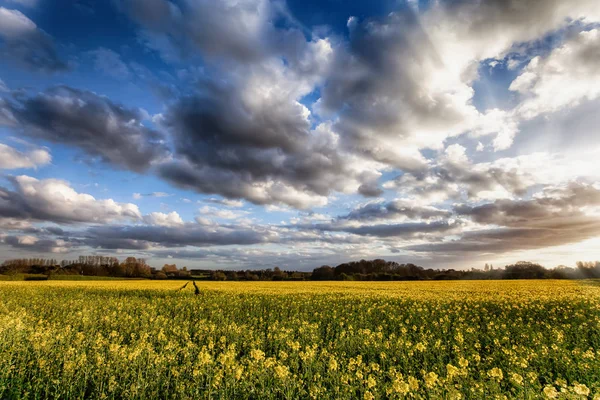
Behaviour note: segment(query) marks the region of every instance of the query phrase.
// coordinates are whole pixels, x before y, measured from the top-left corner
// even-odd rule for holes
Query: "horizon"
[[[186,265],[169,264],[157,265],[152,265],[152,260],[139,257],[135,260],[144,262],[149,268],[159,271],[163,268],[175,266],[178,270],[199,271],[258,271],[271,270],[276,267],[285,272],[294,272],[309,273],[319,268],[324,267],[336,268],[341,265],[347,264],[364,262],[371,263],[374,261],[383,261],[387,263],[396,263],[400,265],[412,265],[427,270],[448,271],[446,270],[467,271],[486,271],[503,270],[507,267],[512,267],[518,265],[528,265],[539,266],[547,270],[560,269],[567,268],[572,269],[576,269],[580,267],[592,267],[600,265],[600,261],[580,260],[573,265],[560,264],[552,266],[544,265],[530,261],[522,260],[509,264],[494,267],[493,263],[486,263],[482,266],[474,266],[462,268],[445,268],[433,266],[427,267],[410,262],[401,263],[389,260],[381,259],[376,259],[346,260],[340,263],[329,265],[316,265],[310,268],[297,270],[282,268],[277,265],[272,267],[258,266],[250,266],[247,268],[236,269],[235,267],[223,268],[191,268]],[[35,260],[44,261],[41,265],[66,267],[65,266],[81,264],[88,264],[86,260],[81,260],[82,257],[90,257],[90,255],[78,255],[77,257],[70,259],[43,258],[39,257],[27,257],[4,260],[0,266],[20,261]],[[112,255],[101,255],[103,257],[116,259],[120,263],[125,263],[127,258],[122,258]],[[51,264],[44,264],[48,261],[56,261]],[[39,265],[34,262],[32,265]]]
[[[172,264],[190,269],[246,270],[278,267],[288,271],[301,271],[358,260],[381,259],[436,269],[482,269],[485,263],[504,267],[524,259],[551,268],[600,259],[600,133],[600,4],[597,0],[507,1],[382,0],[374,2],[275,0],[111,0],[0,0],[0,261],[19,258],[73,259],[80,254],[144,258],[157,265]]]

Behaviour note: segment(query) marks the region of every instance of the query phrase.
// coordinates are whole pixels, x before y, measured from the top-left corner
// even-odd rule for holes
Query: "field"
[[[181,291],[182,281],[90,281],[0,282],[0,398],[83,398],[204,399],[259,398],[372,399],[395,398],[449,399],[518,398],[600,398],[600,287],[597,282],[548,281],[348,282],[197,282],[202,292],[196,296],[191,284]]]

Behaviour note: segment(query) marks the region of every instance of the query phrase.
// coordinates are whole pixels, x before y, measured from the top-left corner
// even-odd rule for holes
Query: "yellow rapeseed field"
[[[0,282],[0,399],[92,398],[187,399],[239,398],[266,399],[373,399],[396,398],[433,399],[478,399],[513,398],[600,399],[600,286],[598,282],[548,281],[358,282],[197,282],[201,292],[197,297],[191,284],[181,291],[182,281],[122,281],[78,281]]]

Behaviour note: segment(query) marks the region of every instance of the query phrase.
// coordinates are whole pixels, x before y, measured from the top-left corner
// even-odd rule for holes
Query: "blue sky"
[[[363,258],[382,258],[441,268],[467,268],[529,260],[551,266],[600,257],[600,185],[594,160],[600,152],[597,111],[600,93],[600,8],[591,0],[537,2],[533,1],[377,1],[373,2],[253,0],[122,0],[100,1],[0,0],[0,259],[31,256],[69,259],[85,253],[145,256],[154,267],[166,262],[202,268],[254,268],[280,266],[291,269],[306,269]]]

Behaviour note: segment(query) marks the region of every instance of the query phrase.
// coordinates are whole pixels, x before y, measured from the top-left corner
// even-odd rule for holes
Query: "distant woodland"
[[[25,275],[25,279],[38,280],[64,275],[74,275],[96,277],[138,278],[153,279],[185,279],[229,281],[244,280],[248,281],[333,280],[380,281],[443,280],[468,279],[472,280],[493,279],[579,279],[600,278],[600,262],[577,262],[576,267],[559,266],[549,269],[535,263],[524,261],[498,268],[487,264],[481,269],[460,270],[450,269],[427,269],[411,263],[405,264],[380,259],[355,261],[340,264],[335,267],[326,265],[316,268],[311,272],[287,271],[276,267],[272,269],[224,270],[212,270],[179,268],[174,264],[166,264],[160,269],[149,266],[144,258],[128,257],[122,261],[115,257],[95,256],[81,256],[75,260],[64,260],[58,263],[55,259],[29,258],[6,260],[0,267],[0,275]]]

